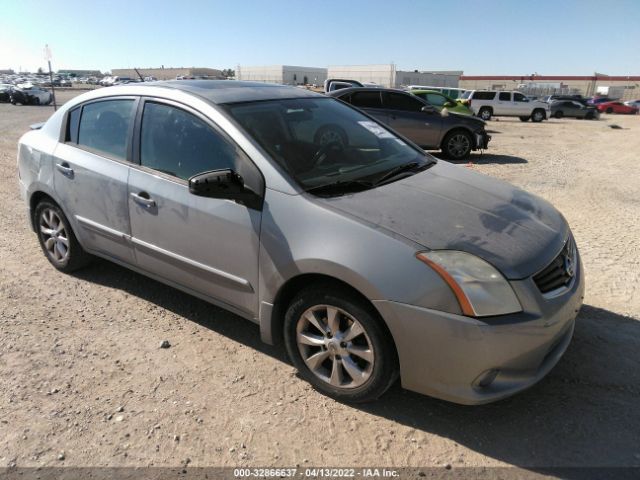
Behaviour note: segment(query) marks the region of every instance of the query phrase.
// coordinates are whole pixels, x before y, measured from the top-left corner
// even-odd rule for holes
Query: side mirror
[[[262,198],[248,187],[246,187],[243,178],[238,173],[231,169],[223,169],[205,172],[193,176],[188,180],[189,190],[191,194],[204,197],[235,200],[247,206],[258,210],[262,208]]]
[[[430,105],[424,105],[421,109],[422,112],[430,113],[434,113],[437,111],[434,106]]]

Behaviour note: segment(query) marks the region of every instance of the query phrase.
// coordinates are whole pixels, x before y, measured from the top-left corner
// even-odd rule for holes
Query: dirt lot
[[[355,407],[338,403],[315,392],[295,375],[282,350],[261,344],[257,326],[182,293],[102,260],[73,276],[61,275],[48,264],[27,224],[16,181],[16,142],[29,124],[48,118],[51,108],[0,105],[0,217],[4,239],[0,244],[0,466],[16,464],[20,466],[176,466],[188,463],[192,466],[385,466],[482,466],[515,465],[534,471],[551,466],[590,466],[640,465],[640,181],[640,117],[605,116],[600,121],[556,120],[535,124],[504,118],[489,123],[493,138],[488,153],[473,156],[473,169],[515,183],[551,201],[562,211],[573,228],[587,272],[587,292],[572,344],[558,366],[539,385],[513,398],[483,407],[462,407],[404,391],[397,386],[376,403]],[[157,348],[165,338],[173,345],[168,349]],[[624,128],[609,129],[614,122]]]

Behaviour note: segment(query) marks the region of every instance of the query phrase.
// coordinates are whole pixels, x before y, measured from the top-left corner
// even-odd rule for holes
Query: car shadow
[[[515,396],[492,404],[477,406],[461,406],[404,390],[397,383],[377,402],[350,406],[373,415],[385,418],[417,430],[447,438],[476,452],[508,464],[545,474],[555,467],[585,467],[640,466],[640,321],[601,308],[585,305],[578,316],[574,338],[563,358],[547,377],[530,389]],[[75,273],[78,278],[121,290],[159,306],[282,362],[288,362],[283,348],[261,343],[258,326],[196,298],[109,262],[98,260],[93,266]],[[586,478],[585,470],[571,470],[562,471],[562,478]]]
[[[511,164],[525,164],[529,162],[526,159],[518,156],[487,153],[472,153],[466,160],[453,160],[445,158],[442,152],[431,153],[438,158],[453,164],[464,165],[469,163],[496,164],[504,165]]]

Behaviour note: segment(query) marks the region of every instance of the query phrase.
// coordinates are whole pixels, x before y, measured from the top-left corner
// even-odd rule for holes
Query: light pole
[[[51,65],[51,50],[48,45],[49,44],[46,44],[44,50],[45,59],[47,60],[48,64],[50,83],[52,90],[52,95],[54,107],[54,111],[58,110],[57,109],[57,106],[55,94],[55,90],[53,81]]]

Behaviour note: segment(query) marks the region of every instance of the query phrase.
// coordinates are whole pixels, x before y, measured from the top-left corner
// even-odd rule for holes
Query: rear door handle
[[[57,163],[56,166],[57,170],[59,171],[65,176],[69,178],[73,178],[74,176],[74,171],[69,165],[66,161],[61,163]]]
[[[141,192],[138,194],[131,191],[130,195],[136,203],[147,208],[152,208],[157,206],[155,200],[151,199],[146,192]]]

